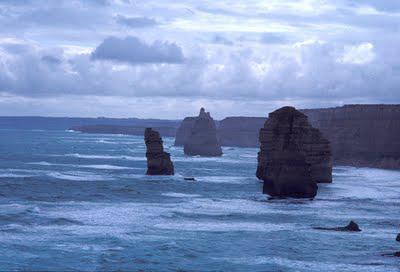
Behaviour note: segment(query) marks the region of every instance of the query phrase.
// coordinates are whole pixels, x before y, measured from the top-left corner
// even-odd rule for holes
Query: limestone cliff
[[[309,118],[312,125],[320,130],[331,143],[332,147],[334,164],[339,165],[344,165],[361,166],[385,168],[400,169],[400,105],[346,105],[342,107],[319,109],[302,110]]]

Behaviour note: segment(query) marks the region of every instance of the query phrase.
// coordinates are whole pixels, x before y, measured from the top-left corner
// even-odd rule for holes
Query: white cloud
[[[356,64],[360,65],[369,63],[373,61],[375,59],[374,46],[372,43],[368,42],[353,46],[346,46],[344,50],[343,56],[337,60],[340,62],[346,64]]]

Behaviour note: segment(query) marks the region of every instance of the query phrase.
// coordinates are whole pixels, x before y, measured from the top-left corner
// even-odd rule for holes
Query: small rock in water
[[[394,254],[395,257],[400,257],[400,251],[396,252]]]
[[[400,233],[399,233],[396,238],[396,241],[400,242]]]
[[[343,227],[326,228],[324,227],[316,227],[313,229],[324,230],[338,231],[353,232],[360,232],[361,230],[358,225],[358,224],[353,221],[350,221],[350,222],[347,226]]]
[[[184,177],[184,180],[189,181],[195,181],[197,180],[193,177]]]
[[[361,231],[361,230],[358,225],[358,224],[353,221],[349,221],[351,222],[345,227],[340,229],[343,229],[345,231]]]

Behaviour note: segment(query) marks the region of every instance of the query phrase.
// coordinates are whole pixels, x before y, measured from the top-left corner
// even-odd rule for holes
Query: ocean
[[[223,148],[224,155],[219,158],[185,157],[182,147],[173,147],[174,138],[164,138],[164,146],[174,162],[176,175],[172,177],[151,177],[143,175],[146,171],[145,148],[143,137],[117,135],[83,134],[67,131],[47,130],[23,130],[1,129],[0,137],[0,271],[319,271],[380,271],[385,272],[400,271],[400,258],[382,255],[400,251],[400,244],[394,240],[400,231],[400,172],[367,168],[335,167],[333,175],[334,183],[320,185],[317,197],[313,200],[271,200],[262,193],[262,184],[255,178],[257,148]],[[312,228],[345,226],[351,220],[356,220],[363,232],[349,233],[318,230]],[[197,181],[185,181],[183,177],[195,177]]]

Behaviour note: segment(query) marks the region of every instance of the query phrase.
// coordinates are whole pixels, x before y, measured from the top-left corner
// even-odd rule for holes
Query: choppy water
[[[223,158],[192,158],[184,156],[181,148],[172,147],[173,139],[165,139],[166,148],[172,155],[177,173],[176,177],[147,177],[143,175],[146,165],[144,154],[145,148],[142,137],[110,135],[89,135],[59,131],[0,130],[0,271],[18,270],[33,271],[260,271],[399,271],[400,259],[380,255],[400,250],[400,244],[395,242],[395,236],[400,230],[400,172],[364,168],[336,167],[334,171],[334,185],[320,185],[319,193],[315,201],[299,200],[287,200],[271,201],[261,194],[262,185],[255,177],[256,149],[224,148]],[[313,226],[339,226],[347,224],[349,220],[355,220],[364,231],[360,233],[345,233],[314,230]],[[195,176],[197,181],[184,181],[182,176]]]

